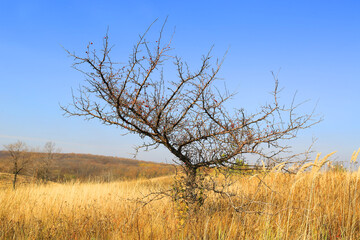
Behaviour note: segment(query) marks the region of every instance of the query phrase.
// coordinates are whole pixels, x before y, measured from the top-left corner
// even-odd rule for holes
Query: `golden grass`
[[[161,187],[165,188],[171,185],[172,177],[165,177],[149,180],[142,180],[106,183],[75,183],[38,185],[34,184],[22,185],[15,192],[10,188],[0,189],[0,239],[7,239],[360,239],[360,203],[359,182],[360,172],[328,172],[311,171],[296,175],[290,175],[272,171],[266,175],[238,177],[238,181],[231,189],[239,194],[236,203],[243,206],[243,210],[255,213],[235,213],[225,199],[210,194],[209,198],[204,206],[181,224],[176,207],[168,198],[153,202],[142,208],[135,202],[131,200],[142,196]],[[327,156],[321,160],[317,159],[317,164],[324,164]],[[258,186],[261,178],[265,184]]]

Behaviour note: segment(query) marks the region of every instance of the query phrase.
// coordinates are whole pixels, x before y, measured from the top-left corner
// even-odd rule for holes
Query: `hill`
[[[77,179],[82,181],[91,180],[110,181],[124,179],[149,178],[167,175],[174,173],[175,170],[173,165],[167,164],[142,161],[132,159],[106,156],[86,154],[66,153],[59,153],[54,155],[52,162],[49,168],[49,178],[53,181],[65,181]],[[31,153],[32,155],[33,163],[23,174],[27,176],[35,176],[40,160],[45,158],[47,154],[41,153]],[[8,152],[4,151],[0,151],[0,172],[11,173],[11,165]]]

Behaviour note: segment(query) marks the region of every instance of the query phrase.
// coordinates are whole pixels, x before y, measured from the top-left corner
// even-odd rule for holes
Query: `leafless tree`
[[[54,160],[55,154],[60,152],[60,149],[56,148],[56,147],[55,143],[50,141],[45,144],[43,150],[44,155],[40,155],[42,156],[38,158],[38,161],[36,171],[36,175],[37,179],[41,179],[42,181],[46,182],[49,180],[50,176],[50,169],[54,163]]]
[[[25,143],[20,141],[15,142],[17,143],[9,144],[4,146],[5,148],[8,152],[11,158],[12,172],[14,174],[13,183],[13,189],[15,189],[18,175],[26,169],[31,163],[32,158],[31,157],[31,153],[29,152],[27,147]]]
[[[78,94],[73,94],[73,103],[62,107],[66,116],[79,116],[88,119],[99,119],[103,124],[116,126],[130,133],[138,134],[145,142],[137,148],[152,149],[161,145],[168,149],[176,158],[176,162],[183,166],[186,174],[183,182],[186,187],[186,197],[188,202],[197,202],[200,197],[198,190],[199,184],[198,177],[200,169],[216,167],[230,167],[237,163],[237,159],[244,159],[248,155],[257,156],[268,163],[283,161],[284,153],[289,150],[288,140],[296,137],[299,130],[308,128],[320,120],[313,118],[313,114],[301,114],[295,113],[299,106],[294,101],[287,107],[279,103],[278,95],[279,91],[277,78],[274,74],[275,84],[272,94],[272,102],[262,106],[259,111],[253,114],[247,113],[243,108],[230,110],[226,109],[225,104],[234,94],[222,91],[215,87],[214,83],[217,79],[223,60],[213,60],[210,50],[200,61],[200,67],[194,71],[179,57],[172,54],[171,40],[164,41],[164,24],[159,32],[158,37],[153,41],[148,41],[147,36],[152,25],[140,36],[131,53],[128,62],[124,64],[114,62],[110,56],[112,48],[109,42],[108,34],[104,37],[101,51],[96,51],[92,42],[88,44],[84,54],[68,53],[74,60],[73,67],[84,74],[86,84],[79,88]],[[172,62],[177,74],[170,77],[165,76],[163,70],[168,62]]]

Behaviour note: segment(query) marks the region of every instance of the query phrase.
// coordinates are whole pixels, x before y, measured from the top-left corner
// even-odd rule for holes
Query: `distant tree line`
[[[37,182],[45,183],[49,181],[62,182],[77,180],[78,181],[109,181],[130,179],[143,178],[150,178],[172,174],[176,171],[173,165],[140,161],[130,159],[102,156],[86,154],[64,153],[60,153],[60,151],[53,142],[48,142],[40,149],[32,148],[22,141],[18,141],[4,146],[5,151],[0,151],[0,172],[10,173],[13,174],[12,184],[14,189],[17,187],[19,174],[28,177]]]

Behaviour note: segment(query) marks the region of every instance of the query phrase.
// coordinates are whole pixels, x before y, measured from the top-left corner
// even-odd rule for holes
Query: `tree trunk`
[[[14,173],[13,186],[14,191],[16,187],[17,176],[17,173]]]
[[[202,205],[204,201],[203,196],[202,179],[200,179],[198,173],[198,169],[192,166],[187,166],[185,170],[186,170],[186,175],[184,185],[185,183],[185,196],[187,204],[192,206],[196,208]]]

